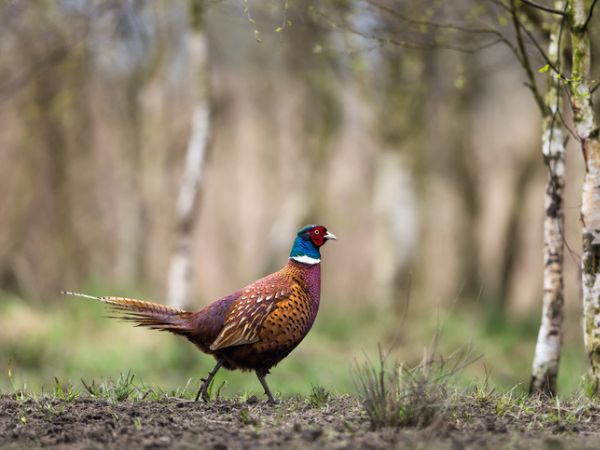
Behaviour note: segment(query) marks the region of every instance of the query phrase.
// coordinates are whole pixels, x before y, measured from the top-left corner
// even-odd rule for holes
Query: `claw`
[[[201,378],[202,383],[195,398],[195,401],[198,401],[201,396],[204,402],[208,402],[210,399],[208,392],[208,388],[213,379],[217,372],[223,364],[223,360],[218,360],[217,364],[215,365],[206,378]]]

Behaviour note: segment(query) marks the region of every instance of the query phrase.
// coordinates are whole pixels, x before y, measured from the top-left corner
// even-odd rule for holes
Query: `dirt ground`
[[[310,406],[304,399],[286,399],[274,407],[254,398],[246,402],[221,400],[208,404],[173,399],[162,402],[144,401],[112,403],[91,398],[79,398],[70,402],[55,400],[16,400],[14,396],[0,396],[0,446],[2,450],[46,447],[58,449],[118,449],[133,448],[156,449],[213,449],[217,450],[251,448],[368,449],[400,448],[405,449],[536,449],[591,449],[600,447],[600,409],[592,405],[578,410],[576,404],[563,410],[550,404],[546,411],[512,412],[498,413],[497,405],[464,404],[453,411],[448,417],[425,429],[391,428],[373,430],[358,401],[350,397],[336,397],[321,407]]]

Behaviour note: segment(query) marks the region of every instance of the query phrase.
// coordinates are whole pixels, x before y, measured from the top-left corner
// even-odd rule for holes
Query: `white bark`
[[[542,122],[542,151],[549,171],[545,194],[543,300],[542,316],[533,363],[530,393],[541,392],[552,395],[556,394],[556,387],[563,333],[562,328],[564,317],[564,292],[563,269],[564,245],[564,217],[563,196],[565,183],[564,170],[565,148],[559,119],[557,115],[560,105],[560,82],[552,76],[549,83],[545,101],[546,110]],[[560,50],[558,47],[559,20],[553,18],[548,51],[548,57],[555,64]],[[564,7],[562,2],[556,2],[554,7],[560,10]]]
[[[189,296],[192,272],[192,254],[193,234],[199,210],[199,199],[203,178],[204,167],[210,139],[210,97],[207,86],[207,69],[205,39],[202,33],[196,32],[193,38],[191,49],[200,60],[195,69],[198,73],[201,85],[196,87],[198,91],[193,113],[190,138],[188,143],[181,184],[176,206],[177,223],[176,228],[176,242],[169,268],[167,284],[167,302],[171,307],[181,308],[185,307],[189,300]]]
[[[582,282],[584,325],[584,340],[597,390],[600,377],[600,143],[597,123],[592,107],[590,88],[591,79],[590,72],[591,46],[588,33],[585,28],[592,4],[590,0],[569,0],[569,11],[571,22],[572,56],[573,55],[571,80],[569,85],[575,127],[581,146],[586,167],[586,171],[582,191],[581,219],[582,223]]]
[[[584,151],[588,154],[587,170],[584,180],[582,198],[581,218],[582,222],[582,281],[584,324],[584,341],[597,389],[599,385],[600,375],[600,235],[600,147],[597,138],[584,143]],[[590,156],[592,146],[596,155],[592,160]]]

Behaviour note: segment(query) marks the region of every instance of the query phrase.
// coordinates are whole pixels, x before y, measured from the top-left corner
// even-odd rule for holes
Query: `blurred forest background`
[[[335,392],[352,392],[354,362],[376,353],[379,342],[398,360],[418,361],[439,328],[439,350],[446,354],[468,343],[483,357],[469,367],[466,376],[501,387],[527,388],[541,309],[543,196],[546,171],[541,154],[540,113],[526,85],[522,66],[494,33],[463,32],[428,24],[457,24],[465,28],[492,28],[511,41],[514,31],[498,0],[217,1],[69,0],[45,1],[1,0],[0,11],[0,388],[25,384],[36,391],[54,384],[54,377],[74,382],[130,371],[169,390],[204,375],[213,361],[182,340],[103,319],[102,306],[58,295],[61,288],[105,295],[127,295],[166,303],[167,275],[178,232],[176,206],[198,105],[205,104],[212,111],[193,234],[193,284],[188,307],[196,309],[283,265],[297,229],[307,223],[322,223],[339,237],[323,249],[322,309],[312,332],[298,349],[273,372],[271,387],[285,393],[304,393],[317,383]],[[571,139],[567,152],[566,227],[566,335],[559,384],[562,393],[576,388],[586,367],[582,343],[579,269],[581,157]],[[227,392],[260,391],[254,377],[221,372]],[[549,75],[537,72],[545,63],[530,43],[526,45],[539,80]],[[594,51],[600,51],[599,26],[590,26]]]

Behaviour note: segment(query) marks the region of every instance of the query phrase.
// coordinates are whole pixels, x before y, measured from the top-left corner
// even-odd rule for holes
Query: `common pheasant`
[[[322,225],[310,225],[298,230],[287,264],[280,270],[256,281],[241,289],[210,304],[197,312],[190,312],[155,303],[127,298],[105,296],[99,297],[67,291],[62,293],[97,300],[107,304],[123,318],[142,326],[184,336],[202,351],[215,357],[217,363],[202,382],[196,397],[196,402],[201,396],[205,401],[209,399],[208,389],[215,375],[221,367],[231,370],[255,371],[270,403],[276,402],[264,378],[270,370],[293,350],[308,333],[316,317],[320,302],[320,248],[329,240],[337,238]]]

